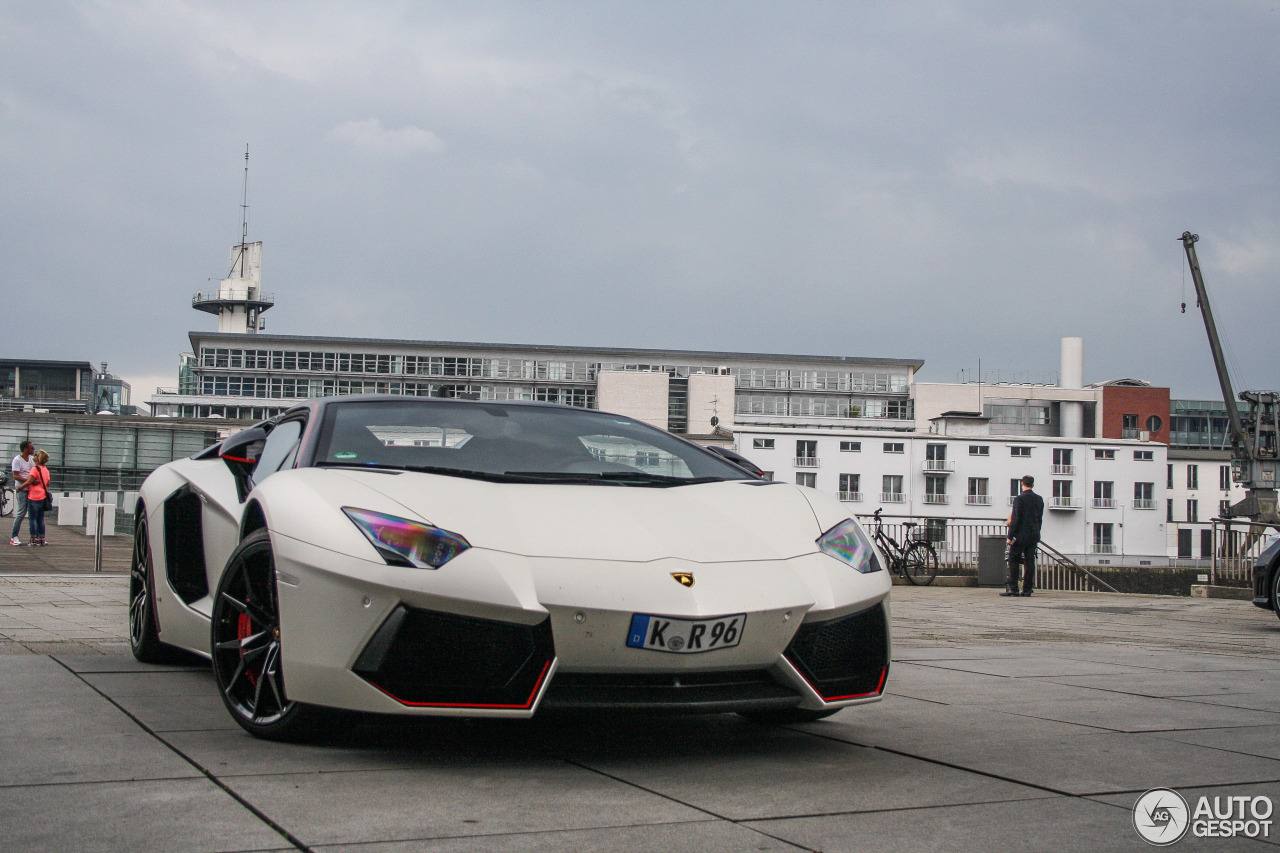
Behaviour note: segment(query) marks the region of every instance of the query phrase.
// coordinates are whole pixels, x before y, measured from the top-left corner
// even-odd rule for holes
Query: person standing
[[[19,537],[23,519],[28,513],[28,492],[23,483],[27,479],[34,464],[31,459],[34,452],[34,445],[29,440],[21,442],[19,454],[14,457],[11,463],[11,473],[14,485],[15,510],[10,545],[22,545]]]
[[[1021,492],[1015,499],[1008,523],[1008,574],[1005,591],[1000,596],[1031,596],[1034,587],[1035,555],[1040,539],[1044,504],[1042,498],[1033,491],[1034,479],[1030,474],[1021,478]],[[1018,570],[1020,563],[1022,567],[1022,583],[1020,594],[1018,588]]]
[[[47,544],[45,537],[45,499],[49,494],[48,490],[50,475],[46,465],[50,457],[46,451],[40,450],[35,454],[34,464],[26,481],[27,491],[27,508],[29,516],[30,546],[43,546]]]

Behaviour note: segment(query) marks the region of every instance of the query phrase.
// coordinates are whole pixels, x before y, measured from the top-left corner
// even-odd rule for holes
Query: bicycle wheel
[[[936,552],[928,542],[915,542],[910,545],[904,553],[901,563],[903,573],[910,584],[917,585],[930,585],[937,576],[938,564],[938,558]]]
[[[12,493],[7,489],[0,489],[0,517],[6,517],[11,515],[13,507]]]

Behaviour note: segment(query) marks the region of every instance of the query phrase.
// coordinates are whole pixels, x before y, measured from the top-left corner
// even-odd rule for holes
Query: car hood
[[[559,484],[510,484],[411,472],[399,474],[328,470],[327,475],[356,482],[409,510],[411,515],[465,537],[473,546],[532,556],[643,562],[673,557],[699,562],[713,562],[786,559],[813,552],[821,532],[815,514],[799,488],[786,483],[754,484],[744,480],[665,487]],[[390,508],[363,507],[379,511]]]

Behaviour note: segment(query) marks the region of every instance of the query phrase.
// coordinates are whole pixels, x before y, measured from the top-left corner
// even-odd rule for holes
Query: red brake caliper
[[[253,633],[252,622],[249,616],[245,613],[241,613],[238,618],[237,625],[237,638],[243,641]],[[251,685],[256,685],[256,676],[250,668],[246,673]],[[243,660],[244,654],[243,646],[240,650],[240,656]]]

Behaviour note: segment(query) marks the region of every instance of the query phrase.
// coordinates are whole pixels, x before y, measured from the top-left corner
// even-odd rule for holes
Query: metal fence
[[[987,536],[1006,537],[1008,528],[1005,524],[982,521],[956,521],[952,519],[926,519],[924,523],[907,527],[906,519],[883,522],[883,531],[900,544],[916,540],[930,541],[938,555],[940,572],[954,575],[977,575],[979,540]],[[1054,548],[1042,542],[1038,551],[1036,585],[1039,589],[1069,591],[1116,591],[1111,586]],[[868,514],[859,517],[872,530],[874,523]]]
[[[1251,586],[1254,565],[1269,539],[1274,526],[1237,519],[1213,518],[1212,523],[1212,558],[1210,566],[1210,584],[1224,582],[1241,582]]]

